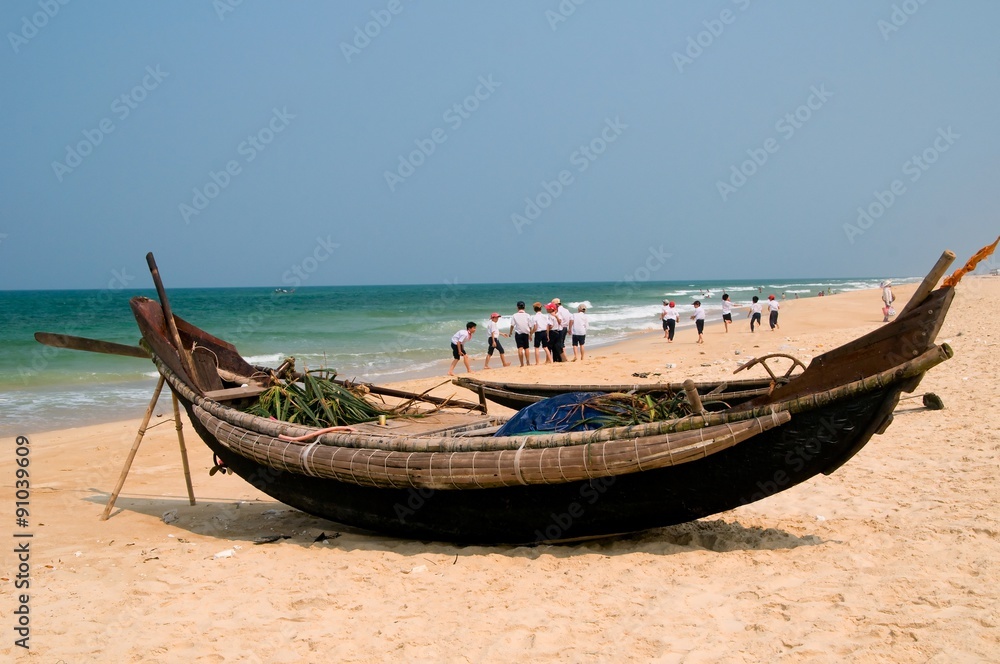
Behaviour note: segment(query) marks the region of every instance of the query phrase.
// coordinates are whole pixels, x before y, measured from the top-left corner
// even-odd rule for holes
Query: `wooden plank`
[[[245,387],[238,387],[213,390],[205,393],[206,398],[219,402],[244,398],[250,398],[257,397],[267,389],[259,386],[247,386]]]
[[[40,343],[54,347],[125,356],[148,359],[150,355],[148,351],[138,346],[131,346],[107,341],[69,335],[43,332],[34,332],[34,338]]]

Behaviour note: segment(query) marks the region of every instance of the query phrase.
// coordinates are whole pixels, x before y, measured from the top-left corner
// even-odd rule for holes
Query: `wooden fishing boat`
[[[255,377],[274,380],[272,371],[249,365],[232,345],[172,316],[161,288],[161,303],[137,296],[130,304],[154,364],[189,415],[199,435],[226,467],[274,498],[300,510],[346,524],[401,537],[474,543],[523,543],[570,540],[636,531],[693,520],[764,498],[820,474],[833,472],[888,426],[901,393],[914,390],[927,370],[952,356],[949,346],[933,344],[954,296],[953,285],[932,291],[950,261],[942,259],[897,319],[856,340],[813,359],[802,373],[782,379],[714,386],[717,395],[727,393],[724,410],[707,408],[697,390],[689,389],[693,414],[672,420],[584,431],[513,436],[489,436],[501,421],[484,413],[440,411],[429,418],[356,425],[352,431],[323,432],[312,428],[254,416],[240,409],[255,393]]]
[[[681,384],[690,414],[670,419],[584,431],[542,432],[518,436],[494,435],[502,420],[473,403],[456,410],[448,400],[433,399],[436,410],[431,416],[357,424],[349,430],[326,430],[253,415],[245,410],[267,386],[288,378],[287,367],[272,369],[250,365],[232,345],[173,315],[151,254],[147,256],[160,302],[137,296],[130,304],[143,337],[143,350],[60,335],[35,336],[45,344],[150,357],[218,463],[274,498],[302,511],[349,525],[401,537],[469,543],[529,543],[572,540],[632,532],[689,521],[762,499],[821,474],[832,473],[889,426],[901,393],[913,391],[928,370],[952,356],[950,347],[934,343],[954,296],[954,287],[973,261],[934,290],[955,255],[946,252],[894,321],[812,360],[802,373],[726,384]],[[618,389],[632,386],[585,386]]]

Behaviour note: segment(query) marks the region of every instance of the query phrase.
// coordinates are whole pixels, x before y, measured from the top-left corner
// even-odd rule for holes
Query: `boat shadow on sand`
[[[388,537],[313,516],[274,501],[199,500],[198,505],[190,506],[186,498],[132,496],[122,495],[108,522],[113,525],[115,517],[127,512],[145,515],[160,520],[166,533],[185,531],[194,535],[247,545],[298,546],[307,548],[317,546],[351,550],[394,551],[403,555],[434,553],[449,555],[478,555],[490,553],[520,557],[531,551],[558,557],[588,554],[619,555],[629,553],[645,553],[665,555],[703,550],[714,552],[788,550],[804,546],[814,546],[831,542],[816,535],[796,535],[780,528],[751,526],[718,518],[700,520],[631,534],[560,543],[539,542],[533,545],[466,545],[443,542],[426,542]],[[95,504],[105,505],[109,494],[93,489],[95,494],[84,499]]]

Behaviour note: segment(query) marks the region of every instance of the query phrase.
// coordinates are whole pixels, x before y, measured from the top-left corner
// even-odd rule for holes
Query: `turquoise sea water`
[[[381,382],[445,373],[450,359],[449,338],[469,320],[481,325],[470,346],[480,368],[486,345],[484,324],[493,310],[502,314],[501,329],[506,329],[517,300],[546,302],[557,296],[573,312],[579,303],[587,302],[590,321],[587,346],[601,346],[638,333],[660,330],[659,313],[662,298],[675,299],[686,325],[693,299],[701,299],[710,321],[719,318],[720,297],[725,290],[737,304],[749,301],[753,294],[785,294],[786,299],[816,296],[820,290],[844,291],[877,287],[878,278],[739,281],[529,284],[452,284],[397,286],[305,287],[286,294],[267,288],[173,289],[168,293],[174,313],[235,345],[252,363],[275,366],[287,355],[296,356],[298,368],[335,368],[341,377]],[[140,336],[127,302],[134,294],[155,298],[154,290],[79,290],[75,291],[0,291],[0,436],[140,417],[157,381],[153,364],[145,360],[50,348],[36,343],[32,334],[38,330],[136,344]],[[164,397],[158,410],[170,408]],[[513,353],[513,343],[505,343],[508,353]]]

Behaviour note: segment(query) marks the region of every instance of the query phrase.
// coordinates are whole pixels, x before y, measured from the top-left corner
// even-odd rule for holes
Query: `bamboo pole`
[[[146,258],[157,292],[164,318],[172,341],[176,348],[182,363],[192,382],[199,390],[203,389],[199,382],[192,357],[183,346],[162,281],[159,274],[152,252],[148,252]]]
[[[196,502],[193,490],[187,452],[182,430],[182,422],[180,416],[179,403],[175,394],[171,393],[175,424],[180,450],[183,469],[190,505],[194,506]]]
[[[936,287],[939,280],[943,277],[956,257],[953,251],[945,250],[931,270],[923,280],[899,315],[899,317],[914,309],[922,303],[926,298]]]
[[[705,412],[699,393],[698,393],[696,385],[692,379],[686,379],[683,384],[687,400],[695,414],[701,414]]]
[[[147,429],[148,424],[157,401],[159,397],[165,382],[165,377],[161,374],[138,431],[115,488],[112,493],[101,517],[100,520],[107,520],[124,484],[140,444]]]

